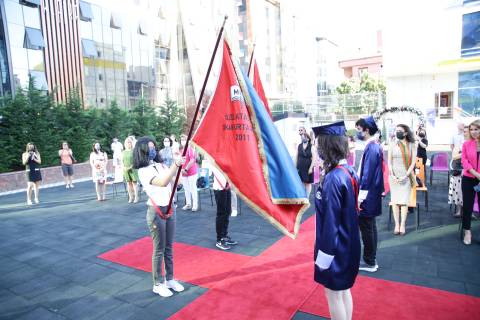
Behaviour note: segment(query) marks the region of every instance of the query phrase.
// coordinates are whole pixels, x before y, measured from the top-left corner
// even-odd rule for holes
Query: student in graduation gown
[[[313,128],[315,134],[318,138],[318,155],[324,162],[325,176],[315,195],[316,221],[316,235],[314,257],[315,261],[314,280],[324,286],[330,312],[331,319],[352,319],[353,304],[350,289],[354,284],[359,268],[361,248],[358,227],[358,188],[357,177],[352,167],[348,166],[346,159],[349,151],[347,138],[345,134],[345,127],[343,121],[325,126]]]
[[[359,197],[360,207],[359,225],[364,246],[363,255],[363,263],[360,264],[360,271],[376,272],[378,268],[376,257],[377,245],[377,236],[376,217],[382,214],[382,194],[384,190],[383,171],[383,151],[379,143],[377,134],[378,128],[372,116],[370,116],[364,119],[360,119],[356,122],[357,136],[360,139],[366,140],[366,145],[360,162],[358,175],[359,177],[360,193]]]

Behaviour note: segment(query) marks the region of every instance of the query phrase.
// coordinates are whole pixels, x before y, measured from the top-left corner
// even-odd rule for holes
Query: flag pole
[[[256,43],[255,44],[254,42],[253,47],[250,60],[247,74],[248,78],[250,75],[250,73],[252,65],[253,59]]]
[[[203,97],[205,90],[210,74],[216,54],[223,32],[228,17],[229,16],[225,15],[224,20],[218,34],[214,49],[211,58],[204,81],[197,103],[195,112],[189,130],[187,140],[185,144],[182,156],[183,158],[186,154],[189,142],[193,133],[193,131]],[[169,202],[167,210],[167,214],[170,210],[178,183],[181,172],[181,170],[178,170],[176,176]]]

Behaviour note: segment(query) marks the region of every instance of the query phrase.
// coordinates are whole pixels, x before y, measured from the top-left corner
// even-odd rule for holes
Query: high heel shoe
[[[398,233],[402,236],[404,236],[406,234],[405,225],[402,229],[402,227],[400,227],[400,232]]]
[[[399,235],[400,233],[399,228],[400,230],[400,228],[396,226],[394,230],[394,235]]]
[[[471,245],[471,240],[472,236],[470,231],[464,230],[464,234],[463,243],[466,245]]]

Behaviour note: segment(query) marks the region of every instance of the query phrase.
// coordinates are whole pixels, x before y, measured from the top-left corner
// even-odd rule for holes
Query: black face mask
[[[402,140],[404,139],[405,135],[405,133],[401,132],[396,132],[396,135],[397,139]]]

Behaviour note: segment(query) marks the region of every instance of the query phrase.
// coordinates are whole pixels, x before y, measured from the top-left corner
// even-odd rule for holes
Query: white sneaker
[[[70,184],[70,188],[74,188],[74,185],[72,184]]]
[[[189,205],[184,205],[186,206],[182,207],[182,210],[190,210],[191,208],[191,206]]]
[[[232,209],[231,217],[232,215],[232,217],[236,217],[238,215],[238,211],[236,209]]]
[[[27,200],[27,205],[32,205],[32,201],[31,200]]]
[[[180,292],[184,291],[184,286],[182,285],[177,281],[173,279],[172,280],[166,281],[166,287],[175,291],[176,292]]]
[[[36,198],[35,197],[34,202],[37,204],[39,204],[39,200]]]
[[[71,188],[70,187],[67,183],[66,188],[67,189]]]
[[[158,294],[163,297],[169,297],[173,295],[173,294],[163,283],[161,284],[154,285],[154,286],[152,291],[157,294]]]

